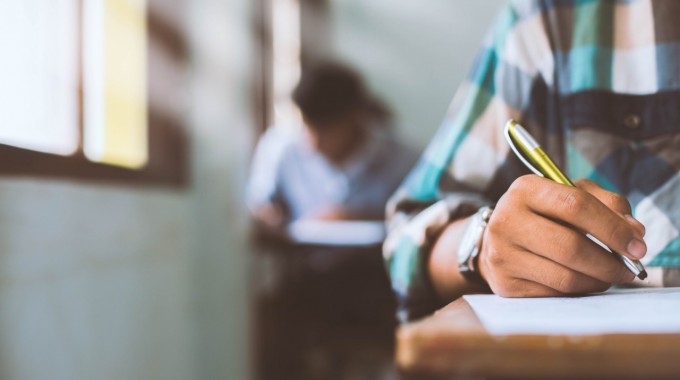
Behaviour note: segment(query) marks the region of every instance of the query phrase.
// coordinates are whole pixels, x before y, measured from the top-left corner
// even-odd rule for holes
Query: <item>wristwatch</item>
[[[457,252],[458,264],[459,272],[467,279],[475,283],[486,285],[486,283],[480,275],[476,266],[476,259],[481,249],[483,236],[492,213],[493,209],[489,207],[482,207],[475,214],[470,217],[463,234]]]

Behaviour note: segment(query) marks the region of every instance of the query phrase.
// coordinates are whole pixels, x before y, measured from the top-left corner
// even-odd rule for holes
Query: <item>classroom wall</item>
[[[191,150],[192,185],[184,189],[145,188],[78,181],[31,178],[0,178],[0,380],[21,380],[248,379],[250,374],[247,276],[248,260],[245,248],[246,224],[240,196],[251,138],[247,86],[250,74],[249,5],[248,0],[191,0],[183,11],[192,48],[187,91],[191,99],[187,119]]]
[[[190,223],[184,216],[191,213],[188,195],[179,192],[131,189],[61,181],[1,179],[0,184],[0,336],[0,379],[188,379],[193,371],[190,344],[192,340],[189,255]]]
[[[247,247],[248,219],[244,204],[244,191],[255,126],[252,119],[251,87],[253,40],[250,15],[252,0],[191,0],[188,16],[193,47],[194,64],[190,91],[193,95],[189,117],[193,132],[193,167],[194,185],[191,196],[191,207],[193,211],[193,241],[191,255],[195,258],[193,272],[193,306],[196,313],[197,335],[195,351],[197,368],[197,379],[230,379],[238,380],[250,378],[250,321],[248,277],[250,265]]]
[[[421,148],[426,145],[438,127],[458,85],[467,75],[480,44],[504,0],[423,0],[419,1],[397,0],[335,0],[329,2],[332,28],[332,43],[334,53],[357,66],[367,78],[376,92],[390,104],[395,112],[399,123],[399,132],[415,146]]]

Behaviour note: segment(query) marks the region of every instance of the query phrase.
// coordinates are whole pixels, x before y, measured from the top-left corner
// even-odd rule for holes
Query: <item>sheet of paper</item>
[[[302,220],[292,223],[288,228],[288,233],[291,239],[296,242],[306,244],[315,244],[345,246],[363,246],[381,244],[385,237],[385,227],[383,222],[379,221],[326,221]]]
[[[489,333],[496,335],[538,334],[543,335],[592,335],[614,333],[680,333],[680,288],[645,288],[643,289],[613,289],[601,294],[566,298],[504,298],[493,295],[469,295],[463,297],[471,306]]]

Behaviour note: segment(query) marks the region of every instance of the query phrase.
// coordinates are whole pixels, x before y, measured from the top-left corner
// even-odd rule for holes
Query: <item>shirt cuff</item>
[[[452,221],[474,213],[481,207],[490,204],[477,194],[449,194],[439,201],[426,208],[411,218],[400,223],[390,232],[383,246],[383,252],[390,274],[392,287],[397,297],[398,305],[398,317],[401,322],[412,320],[426,315],[434,311],[438,303],[427,272],[427,263],[431,249],[443,228]]]

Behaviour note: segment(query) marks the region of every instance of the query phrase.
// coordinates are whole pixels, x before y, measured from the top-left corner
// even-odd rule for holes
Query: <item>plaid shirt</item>
[[[676,267],[680,266],[680,148],[680,21],[680,0],[621,0],[617,1],[569,0],[542,1],[518,0],[507,4],[484,43],[468,80],[459,89],[440,129],[420,160],[388,204],[389,235],[384,246],[384,254],[399,303],[399,318],[403,321],[419,317],[431,312],[438,306],[425,267],[429,251],[440,230],[450,221],[472,214],[481,206],[494,204],[516,178],[529,172],[510,151],[501,131],[509,117],[517,120],[534,135],[570,178],[587,178],[612,191],[625,195],[631,202],[635,217],[647,227],[648,254],[642,262],[648,266]]]

